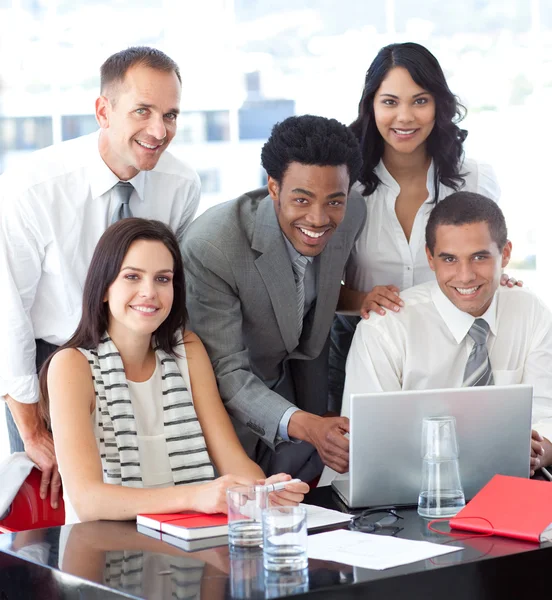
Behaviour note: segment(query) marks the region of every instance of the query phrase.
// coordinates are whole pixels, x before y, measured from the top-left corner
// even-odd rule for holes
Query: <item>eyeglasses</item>
[[[395,536],[404,528],[392,525],[404,517],[397,514],[394,508],[388,509],[368,509],[353,517],[348,526],[350,530],[368,533],[375,533],[383,535]]]

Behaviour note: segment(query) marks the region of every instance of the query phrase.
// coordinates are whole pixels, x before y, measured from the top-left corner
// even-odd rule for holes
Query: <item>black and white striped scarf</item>
[[[105,334],[96,350],[79,349],[87,358],[91,368],[96,397],[96,409],[99,414],[98,422],[102,432],[100,439],[100,452],[105,482],[132,487],[143,487],[135,418],[132,409],[129,390],[121,357],[111,338]],[[214,470],[208,454],[203,434],[194,408],[190,391],[186,385],[175,359],[160,348],[153,346],[161,368],[164,430],[174,485],[197,483],[214,479]]]

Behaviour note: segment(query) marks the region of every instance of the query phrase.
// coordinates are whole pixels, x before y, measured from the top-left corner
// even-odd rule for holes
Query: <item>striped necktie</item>
[[[129,206],[130,197],[134,188],[132,184],[128,182],[119,181],[113,188],[115,196],[118,201],[117,206],[112,218],[111,223],[112,224],[124,218],[128,218],[133,216]]]
[[[305,294],[304,279],[307,266],[309,262],[306,256],[299,255],[292,264],[296,283],[297,297],[297,325],[299,336],[301,335],[303,325],[303,321],[305,300]]]
[[[464,374],[463,387],[478,386],[494,385],[494,380],[487,347],[487,339],[490,329],[488,324],[483,318],[476,319],[467,334],[474,340],[474,345],[468,358]]]

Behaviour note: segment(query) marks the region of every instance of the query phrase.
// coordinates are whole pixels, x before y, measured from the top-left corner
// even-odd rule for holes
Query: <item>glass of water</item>
[[[262,528],[262,512],[268,505],[268,495],[266,489],[262,486],[236,486],[227,489],[228,521],[228,541],[231,546],[246,547],[260,547],[263,541]]]
[[[305,569],[308,565],[307,550],[307,520],[305,507],[301,506],[270,507],[263,511],[263,561],[265,569],[272,571],[287,572]]]
[[[422,428],[422,479],[418,505],[418,513],[425,518],[437,518],[453,516],[466,505],[459,472],[459,454],[456,435],[455,418],[451,416],[424,418]]]

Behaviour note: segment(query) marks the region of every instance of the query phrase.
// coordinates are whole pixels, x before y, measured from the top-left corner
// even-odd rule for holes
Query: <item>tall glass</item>
[[[422,426],[422,479],[418,505],[418,512],[422,517],[431,518],[452,517],[466,504],[460,478],[458,458],[459,454],[456,433],[455,418],[451,416],[424,418]]]

